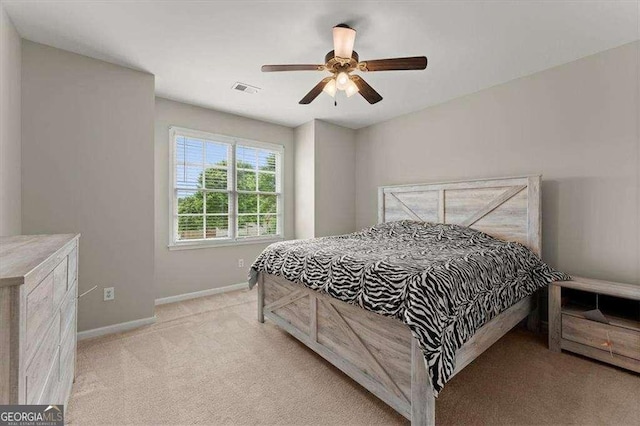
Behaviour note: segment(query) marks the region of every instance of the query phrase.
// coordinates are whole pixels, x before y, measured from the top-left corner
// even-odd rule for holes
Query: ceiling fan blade
[[[333,28],[334,55],[337,57],[349,59],[352,55],[355,41],[356,32],[357,31],[345,24],[339,24]]]
[[[303,97],[299,102],[299,104],[308,104],[312,102],[323,90],[326,84],[334,78],[332,77],[327,77],[322,80]]]
[[[291,71],[322,71],[326,68],[324,65],[308,64],[286,64],[282,65],[264,65],[260,68],[262,72],[268,72]]]
[[[380,71],[409,70],[424,70],[427,66],[427,59],[424,55],[419,57],[414,57],[396,58],[373,60],[363,61],[358,64],[358,69],[365,72]]]
[[[355,83],[359,90],[359,93],[371,104],[375,104],[383,99],[381,95],[376,91],[363,79],[356,75],[351,76],[351,80]]]

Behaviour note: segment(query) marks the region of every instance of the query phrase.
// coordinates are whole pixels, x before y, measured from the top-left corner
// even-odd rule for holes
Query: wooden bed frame
[[[267,318],[288,332],[385,402],[409,420],[413,426],[435,424],[435,399],[425,365],[423,354],[408,327],[399,320],[375,314],[274,275],[260,273],[258,279],[258,321],[263,322]],[[465,225],[502,239],[522,243],[539,255],[541,250],[540,176],[517,177],[414,185],[380,187],[378,197],[378,222],[410,219]],[[535,317],[534,296],[530,296],[515,304],[480,328],[472,338],[456,352],[456,374],[527,316]]]

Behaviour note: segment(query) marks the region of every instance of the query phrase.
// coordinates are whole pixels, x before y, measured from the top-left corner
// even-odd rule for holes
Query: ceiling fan
[[[427,65],[427,58],[423,56],[370,60],[360,62],[358,54],[353,50],[356,33],[354,29],[345,24],[339,24],[333,28],[333,35],[334,49],[325,55],[325,64],[298,64],[276,65],[263,65],[261,69],[264,72],[293,71],[329,71],[332,75],[323,79],[308,93],[298,102],[302,104],[309,104],[323,91],[334,98],[338,89],[344,91],[348,98],[356,93],[360,93],[370,104],[375,104],[384,98],[377,92],[360,76],[351,74],[355,71],[367,72],[382,71],[407,70],[424,70]]]

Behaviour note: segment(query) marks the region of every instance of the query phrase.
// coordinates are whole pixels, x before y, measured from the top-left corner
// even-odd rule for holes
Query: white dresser
[[[67,404],[75,374],[77,299],[77,275],[79,234],[57,235],[25,235],[0,238],[0,404]]]

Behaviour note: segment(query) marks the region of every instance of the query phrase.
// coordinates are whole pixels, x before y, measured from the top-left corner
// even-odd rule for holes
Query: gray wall
[[[23,234],[81,232],[79,274],[80,293],[96,284],[100,288],[79,300],[79,331],[154,316],[154,79],[151,75],[31,42],[22,41],[22,212]],[[102,287],[115,286],[115,301],[102,302]]]
[[[543,259],[567,272],[598,278],[640,283],[639,171],[640,167],[638,87],[640,43],[633,43],[501,85],[434,107],[362,129],[357,133],[356,174],[356,204],[357,226],[362,227],[376,223],[376,187],[381,185],[542,173],[543,179]]]
[[[295,237],[299,239],[313,238],[315,234],[315,121],[310,121],[294,129],[295,151],[295,172],[294,176],[295,180]]]
[[[21,88],[21,39],[6,12],[0,3],[0,236],[20,234],[21,230]]]
[[[155,297],[160,298],[246,282],[248,269],[253,261],[268,244],[255,244],[169,251],[168,246],[169,240],[169,126],[173,125],[202,131],[284,145],[284,168],[285,238],[294,238],[294,160],[293,129],[260,121],[189,105],[164,99],[156,98],[155,130],[155,208],[156,212],[155,229],[156,236],[155,247],[156,282]],[[244,259],[245,267],[238,268],[238,259]]]
[[[301,239],[343,234],[353,232],[355,228],[355,132],[356,131],[319,120],[313,120],[296,128],[294,133],[296,149],[295,176],[295,196],[296,238]]]
[[[349,233],[355,231],[355,143],[356,131],[319,120],[315,120],[315,136],[316,140],[315,159],[315,237]]]

